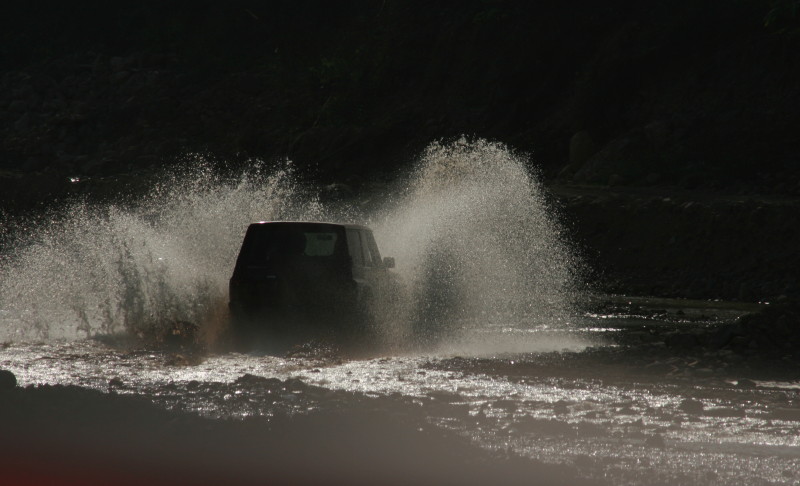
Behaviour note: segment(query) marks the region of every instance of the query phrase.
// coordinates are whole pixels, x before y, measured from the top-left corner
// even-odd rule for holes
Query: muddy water
[[[391,414],[404,409],[418,409],[433,427],[465,436],[480,447],[575,468],[582,477],[613,484],[796,484],[800,479],[800,380],[747,380],[737,369],[703,368],[702,350],[680,362],[653,355],[652,343],[630,344],[630,337],[660,329],[713,325],[750,309],[729,304],[656,301],[639,301],[640,316],[625,312],[586,313],[571,330],[505,325],[484,329],[482,343],[518,342],[518,349],[499,353],[485,347],[480,351],[473,340],[449,344],[446,348],[422,353],[392,353],[354,359],[317,343],[283,355],[227,352],[191,355],[186,352],[87,340],[33,344],[9,344],[0,355],[0,367],[14,371],[21,384],[69,384],[146,397],[164,408],[195,413],[208,417],[259,420],[348,406],[339,395],[327,394],[323,390],[350,392],[355,399],[373,401],[380,411]],[[255,377],[284,380],[284,388],[271,388]]]

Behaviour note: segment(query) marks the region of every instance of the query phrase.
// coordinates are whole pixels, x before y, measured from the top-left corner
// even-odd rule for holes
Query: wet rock
[[[560,400],[555,403],[553,407],[554,413],[558,415],[569,413],[568,402],[563,400]]]
[[[775,358],[777,350],[780,357],[781,350],[795,350],[800,344],[800,307],[796,302],[777,305],[769,306],[758,312],[744,316],[735,323],[721,328],[712,337],[711,342],[721,347],[727,348],[737,353],[751,356],[756,355],[766,358]]]
[[[292,391],[301,391],[306,390],[310,387],[301,380],[296,378],[288,378],[284,383],[285,389]]]
[[[703,412],[704,408],[703,403],[697,400],[691,399],[684,399],[681,403],[678,408],[682,411],[686,413],[690,413],[694,414]]]
[[[279,387],[282,383],[280,379],[274,378],[268,378],[257,376],[250,374],[245,374],[235,380],[234,384],[239,385],[254,386],[260,386],[268,388],[275,388]]]
[[[17,384],[17,380],[15,375],[11,371],[5,370],[0,370],[0,391],[9,390],[15,388]]]

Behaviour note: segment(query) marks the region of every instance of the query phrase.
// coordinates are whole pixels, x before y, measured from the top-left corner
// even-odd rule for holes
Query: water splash
[[[563,237],[553,209],[546,204],[540,182],[526,167],[526,161],[503,145],[482,140],[470,141],[462,139],[450,144],[434,143],[427,148],[416,167],[405,181],[405,194],[386,208],[375,229],[384,251],[395,256],[410,293],[407,314],[398,325],[409,323],[417,329],[394,330],[397,334],[412,333],[427,340],[449,336],[445,343],[453,349],[479,348],[488,352],[534,350],[543,346],[542,334],[527,340],[528,330],[564,329],[574,315],[574,304],[579,297],[580,263]],[[509,342],[487,341],[487,330],[492,328],[521,331]],[[547,345],[551,350],[574,344],[558,339]]]
[[[432,143],[409,176],[402,181],[400,195],[384,194],[384,203],[365,218],[355,204],[321,204],[319,190],[298,183],[289,164],[268,168],[259,164],[235,176],[224,176],[200,157],[190,158],[190,167],[168,173],[144,195],[118,204],[69,203],[62,210],[19,223],[5,238],[10,249],[0,262],[0,340],[76,338],[124,331],[142,335],[185,323],[197,324],[207,335],[219,329],[227,318],[227,284],[247,225],[253,221],[274,219],[366,222],[372,225],[384,254],[397,257],[398,271],[407,291],[387,315],[380,316],[378,332],[387,345],[401,345],[418,336],[463,347],[465,340],[481,342],[480,351],[487,351],[487,333],[493,335],[495,348],[511,352],[539,349],[527,337],[530,330],[564,329],[570,319],[576,295],[576,260],[561,236],[551,208],[545,204],[539,182],[526,168],[526,161],[499,143],[461,140],[449,145]],[[497,336],[514,336],[511,341],[500,345]],[[540,348],[546,341],[544,332],[535,339]],[[549,349],[565,344],[558,339]]]
[[[227,282],[247,225],[253,221],[271,219],[319,219],[323,217],[322,207],[316,198],[298,187],[289,163],[268,170],[260,164],[234,177],[224,177],[201,157],[191,157],[192,168],[179,169],[167,174],[144,196],[123,204],[100,205],[79,201],[70,203],[60,210],[18,223],[13,231],[10,254],[0,262],[0,308],[7,317],[0,316],[0,340],[14,340],[75,338],[97,334],[127,331],[139,334],[181,322],[206,324],[210,318],[219,319],[227,301]]]

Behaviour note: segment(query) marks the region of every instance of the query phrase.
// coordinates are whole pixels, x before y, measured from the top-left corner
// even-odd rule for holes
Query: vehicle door
[[[356,285],[356,297],[360,302],[363,298],[363,295],[370,292],[370,284],[368,280],[361,234],[359,230],[355,229],[347,229],[346,233],[349,253],[352,261],[352,275]]]
[[[363,301],[373,300],[383,288],[383,283],[386,279],[386,270],[371,231],[362,229],[347,229],[348,248],[352,261],[353,276],[358,288],[358,300]]]
[[[387,269],[382,259],[371,230],[359,230],[364,256],[364,275],[371,291],[371,298],[382,298],[387,290]]]

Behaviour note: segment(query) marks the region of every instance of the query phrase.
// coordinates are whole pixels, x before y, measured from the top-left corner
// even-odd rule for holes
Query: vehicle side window
[[[363,255],[362,250],[362,246],[358,230],[348,229],[346,231],[347,235],[348,249],[349,253],[352,258],[354,265],[362,266],[365,264]]]
[[[361,231],[362,239],[362,245],[364,250],[365,260],[365,264],[368,266],[381,266],[382,264],[381,258],[376,244],[372,234],[370,231]]]

